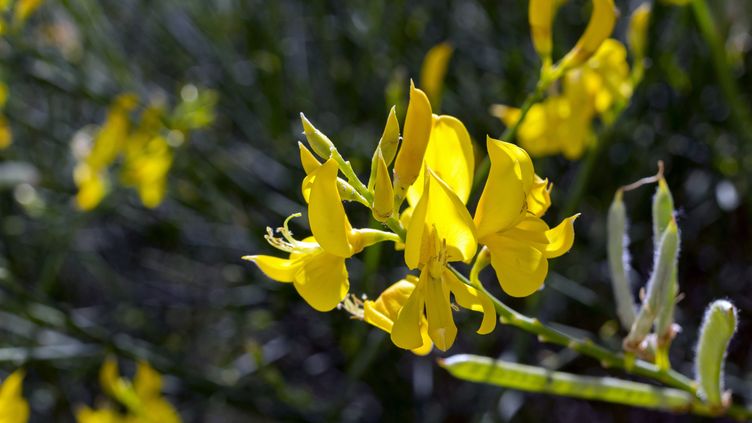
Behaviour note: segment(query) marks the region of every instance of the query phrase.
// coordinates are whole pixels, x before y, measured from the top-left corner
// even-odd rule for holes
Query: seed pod
[[[636,317],[636,308],[630,286],[629,273],[631,259],[628,248],[629,240],[627,233],[627,220],[625,207],[622,198],[622,191],[618,190],[610,207],[607,222],[609,267],[614,295],[617,307],[617,314],[622,325],[627,330],[632,327]]]
[[[673,218],[674,212],[674,203],[672,195],[664,178],[660,177],[658,181],[658,186],[652,202],[652,209],[654,248],[658,248],[661,236]],[[671,292],[668,297],[661,312],[657,318],[656,326],[657,342],[660,347],[670,342],[673,322],[674,306],[675,299],[678,292],[678,283],[676,267],[671,277]]]
[[[723,369],[726,352],[731,338],[736,330],[737,322],[737,311],[733,304],[724,300],[715,300],[707,309],[701,327],[698,342],[696,349],[695,366],[696,377],[699,383],[699,395],[709,404],[713,407],[723,407],[725,402],[723,390],[724,390]]]
[[[672,277],[676,269],[679,249],[679,236],[676,222],[672,219],[669,223],[661,238],[659,246],[655,252],[653,272],[647,286],[647,295],[643,302],[639,313],[629,333],[624,341],[624,348],[629,351],[638,351],[642,342],[650,331],[654,321],[663,311],[664,305],[673,300]]]

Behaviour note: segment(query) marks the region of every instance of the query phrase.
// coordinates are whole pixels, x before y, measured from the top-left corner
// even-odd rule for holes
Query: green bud
[[[610,271],[613,290],[617,308],[617,314],[622,325],[626,329],[631,328],[636,318],[636,309],[629,282],[630,257],[628,249],[629,241],[627,233],[627,220],[622,191],[618,190],[610,207],[607,220],[607,245]]]
[[[647,285],[647,293],[633,326],[624,341],[624,348],[629,351],[635,351],[640,350],[640,345],[650,331],[654,321],[662,312],[666,304],[674,301],[672,277],[676,269],[679,249],[679,236],[676,222],[672,218],[662,235],[659,246],[656,250],[652,275]]]
[[[368,186],[368,190],[372,193],[376,178],[376,172],[379,165],[377,155],[380,149],[384,161],[387,167],[391,164],[396,155],[400,140],[399,125],[396,115],[396,107],[392,106],[384,130],[376,150],[373,155],[371,165],[371,169]]]
[[[724,394],[723,367],[727,348],[737,326],[737,311],[733,304],[724,300],[715,300],[707,309],[700,330],[698,342],[696,349],[695,366],[696,377],[699,383],[699,395],[712,407],[720,408],[725,406],[728,400]]]
[[[336,148],[331,140],[324,134],[312,125],[310,121],[305,117],[303,113],[300,113],[300,116],[304,130],[304,133],[309,144],[314,152],[320,157],[325,160],[328,160],[331,156],[331,151]]]
[[[386,163],[381,153],[380,148],[377,148],[377,164],[374,188],[374,197],[372,209],[373,216],[377,221],[384,222],[392,216],[394,208],[394,192]]]
[[[660,177],[658,181],[658,186],[654,195],[652,205],[653,233],[655,247],[657,248],[661,237],[669,223],[673,219],[674,211],[674,203],[672,195],[664,178]]]

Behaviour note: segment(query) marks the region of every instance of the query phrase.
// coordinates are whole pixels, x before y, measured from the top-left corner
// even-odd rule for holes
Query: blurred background
[[[186,422],[282,421],[638,421],[648,419],[684,420],[689,418],[607,404],[520,393],[458,381],[434,364],[441,352],[419,358],[392,345],[387,335],[339,311],[323,314],[312,310],[289,286],[269,280],[240,256],[257,253],[281,255],[264,242],[265,227],[278,227],[287,215],[304,210],[297,142],[303,140],[300,111],[332,139],[364,179],[390,107],[395,103],[402,122],[410,78],[417,80],[425,53],[445,40],[455,47],[446,76],[441,112],[461,118],[476,142],[481,161],[486,133],[497,137],[505,127],[487,111],[493,102],[519,106],[536,82],[539,61],[530,43],[526,1],[403,1],[101,0],[47,0],[21,25],[9,26],[0,40],[0,79],[8,89],[3,111],[14,140],[0,154],[0,369],[3,377],[19,367],[26,368],[24,392],[32,407],[32,421],[73,421],[76,407],[95,404],[104,396],[97,375],[106,355],[118,355],[122,372],[132,376],[137,359],[146,359],[164,375],[164,392]],[[677,309],[677,321],[683,328],[670,353],[675,368],[690,376],[696,331],[706,305],[715,298],[729,298],[741,310],[740,327],[728,354],[727,385],[741,402],[752,402],[752,197],[749,190],[752,171],[752,116],[736,116],[720,83],[713,56],[690,8],[656,2],[648,40],[649,67],[627,110],[607,132],[596,128],[602,146],[581,196],[572,189],[585,163],[557,156],[535,159],[536,171],[554,181],[553,204],[546,221],[559,221],[568,202],[581,213],[574,250],[552,263],[545,290],[523,301],[504,297],[491,272],[483,275],[488,286],[512,307],[618,350],[620,339],[608,276],[605,247],[605,216],[616,188],[653,173],[662,159],[679,213],[682,242],[679,281],[684,297]],[[109,164],[110,189],[93,210],[77,208],[75,171],[95,129],[107,121],[116,97],[134,92],[141,110],[151,104],[162,104],[170,154],[164,197],[153,209],[117,175],[126,159],[116,158]],[[591,375],[622,375],[572,351],[540,343],[534,336],[503,325],[487,337],[474,334],[477,316],[458,312],[459,339],[449,353],[476,353]],[[736,94],[747,107],[752,93],[752,4],[741,0],[711,2],[713,17],[726,50]],[[374,296],[405,273],[400,253],[372,248],[348,261],[353,293]],[[652,186],[626,194],[637,288],[648,278],[652,261],[650,206]],[[569,50],[589,19],[589,1],[571,0],[557,15],[554,38],[557,57]],[[622,15],[613,37],[625,40],[626,18],[639,2],[616,1]],[[356,204],[347,206],[353,226],[369,226],[370,213]],[[199,125],[178,125],[190,113],[211,115]],[[299,235],[307,235],[306,219],[295,219],[291,228]]]

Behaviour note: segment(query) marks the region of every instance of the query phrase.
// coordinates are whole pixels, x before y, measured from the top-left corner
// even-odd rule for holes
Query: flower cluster
[[[104,362],[100,371],[100,382],[105,392],[127,411],[123,414],[116,405],[107,403],[98,408],[94,409],[85,406],[78,409],[76,413],[76,419],[78,423],[180,423],[181,419],[172,405],[161,396],[162,384],[161,375],[157,372],[146,362],[139,362],[133,383],[119,376],[117,361],[111,357]]]
[[[533,104],[522,122],[520,109],[501,105],[493,105],[490,112],[509,127],[519,124],[517,135],[521,146],[534,156],[562,154],[569,159],[578,159],[594,141],[593,121],[597,118],[609,125],[628,104],[635,85],[642,79],[645,37],[650,8],[645,4],[636,10],[630,22],[629,38],[634,66],[631,70],[627,59],[627,48],[618,40],[609,38],[617,15],[612,0],[593,0],[593,11],[588,26],[577,44],[556,65],[552,65],[551,53],[552,47],[551,27],[559,2],[552,0],[532,0],[530,4],[529,18],[533,43],[542,60],[541,85],[549,86],[549,94],[541,103]]]
[[[541,218],[550,205],[550,183],[535,174],[530,157],[521,147],[488,137],[486,143],[491,162],[490,172],[473,216],[466,206],[471,194],[475,163],[471,138],[461,121],[449,115],[434,115],[427,95],[412,85],[401,138],[399,124],[393,107],[373,157],[369,183],[363,184],[329,138],[302,116],[304,132],[313,153],[300,143],[301,163],[307,174],[302,184],[302,194],[308,205],[308,220],[312,235],[301,240],[294,238],[287,221],[275,232],[269,227],[266,239],[272,246],[289,254],[287,258],[253,254],[243,258],[253,262],[271,279],[292,284],[303,298],[318,311],[330,311],[342,303],[346,310],[390,334],[395,345],[419,354],[427,354],[433,346],[445,351],[454,343],[457,332],[453,317],[453,301],[461,308],[480,312],[484,315],[477,333],[490,333],[496,326],[496,314],[493,303],[480,287],[468,285],[452,266],[453,262],[471,262],[480,246],[494,268],[502,288],[507,294],[520,297],[530,295],[540,288],[547,274],[548,260],[569,251],[574,239],[574,215],[551,229]],[[383,291],[376,299],[363,301],[348,295],[349,283],[346,260],[371,245],[384,241],[394,242],[397,250],[404,250],[405,265],[418,274],[409,274]],[[370,208],[374,217],[391,231],[351,227],[342,200],[356,201]]]
[[[158,206],[166,194],[166,179],[173,160],[173,150],[182,144],[190,131],[208,126],[214,119],[215,93],[207,90],[201,91],[189,84],[181,92],[181,102],[170,112],[161,102],[153,102],[142,110],[138,121],[131,121],[131,115],[140,103],[138,97],[131,93],[119,95],[110,106],[104,123],[97,129],[85,128],[74,137],[73,150],[78,162],[74,170],[74,180],[78,188],[76,203],[79,209],[86,211],[96,208],[110,190],[109,168],[121,157],[120,181],[124,186],[136,189],[143,204],[151,208]]]

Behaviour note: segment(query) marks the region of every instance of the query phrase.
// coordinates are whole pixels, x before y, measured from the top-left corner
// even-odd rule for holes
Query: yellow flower
[[[111,407],[106,407],[96,410],[86,407],[81,407],[76,414],[78,423],[117,423],[121,422],[138,423],[180,423],[181,419],[177,412],[171,404],[161,396],[162,384],[161,375],[157,372],[146,362],[139,362],[133,382],[119,376],[117,361],[112,357],[108,357],[100,369],[100,382],[104,391],[110,396],[125,407],[127,414],[120,414]]]
[[[345,297],[349,289],[348,273],[345,264],[345,260],[360,252],[366,247],[388,239],[394,240],[393,236],[380,231],[368,229],[353,229],[345,213],[337,185],[338,165],[334,159],[330,159],[321,166],[307,161],[311,171],[302,185],[310,187],[307,196],[309,204],[309,222],[313,236],[300,241],[294,239],[287,226],[288,218],[283,227],[278,229],[284,239],[275,238],[269,227],[266,239],[271,245],[290,254],[288,259],[262,255],[246,256],[242,258],[254,262],[268,277],[279,282],[292,283],[302,298],[318,311],[329,311],[336,307]]]
[[[515,145],[488,138],[487,145],[491,166],[488,179],[480,198],[474,219],[479,242],[487,247],[491,256],[491,262],[503,290],[511,296],[522,297],[532,294],[541,287],[548,271],[548,259],[560,256],[570,249],[574,240],[573,224],[578,215],[567,218],[552,230],[540,217],[550,205],[547,184],[535,176],[532,163],[527,153]]]
[[[440,108],[442,91],[443,90],[444,80],[449,61],[452,55],[454,48],[447,42],[442,42],[432,47],[426,54],[421,67],[420,82],[434,109],[438,110]]]
[[[551,62],[552,44],[552,26],[555,14],[561,2],[560,0],[529,0],[528,17],[533,44],[536,51],[543,61],[543,68],[550,66]]]
[[[615,107],[625,105],[632,94],[632,84],[630,79],[625,47],[618,40],[608,39],[603,42],[597,53],[583,65],[566,73],[563,81],[562,93],[551,95],[543,101],[532,106],[518,129],[518,138],[521,146],[536,157],[562,153],[569,159],[578,159],[594,141],[593,121],[597,114],[607,121],[612,118],[611,113]],[[520,115],[519,109],[494,104],[491,109],[491,114],[499,118],[508,126],[515,124]]]
[[[632,85],[630,79],[626,48],[622,43],[614,39],[609,39],[604,41],[595,55],[583,66],[568,73],[564,81],[564,91],[567,96],[574,98],[579,90],[581,97],[589,98],[598,114],[604,114],[617,104],[626,102],[632,96]]]
[[[0,422],[7,423],[24,423],[28,421],[29,417],[29,405],[22,395],[22,388],[24,372],[18,369],[5,379],[0,387]]]
[[[0,114],[0,150],[4,149],[11,145],[13,138],[12,132],[8,121],[6,117]]]
[[[573,102],[573,98],[562,95],[557,95],[546,98],[543,102],[533,105],[518,129],[517,137],[521,146],[527,150],[533,156],[537,157],[555,154],[563,154],[570,159],[578,159],[592,142],[594,136],[591,125],[593,113],[589,102],[584,104]],[[491,109],[492,114],[498,117],[508,125],[513,125],[519,117],[519,109],[503,106],[496,106]]]
[[[407,349],[423,348],[425,344],[421,331],[425,325],[429,336],[439,350],[446,351],[455,341],[457,330],[453,320],[450,298],[451,293],[460,306],[485,313],[478,333],[484,334],[491,332],[495,326],[495,311],[491,302],[485,295],[458,280],[447,266],[447,262],[471,260],[477,248],[475,229],[470,215],[462,202],[446,183],[437,177],[430,169],[427,168],[423,193],[413,212],[408,229],[405,250],[405,261],[411,269],[420,268],[420,277],[414,289],[401,308],[391,329],[391,337],[396,346]]]
[[[400,312],[415,289],[418,279],[412,275],[407,275],[405,278],[395,283],[382,292],[375,301],[366,300],[362,305],[363,320],[379,328],[388,333],[391,333],[394,323]],[[420,323],[420,334],[422,343],[419,347],[412,349],[412,352],[418,355],[427,355],[431,351],[433,344],[428,334],[428,324],[425,316],[421,316]]]

